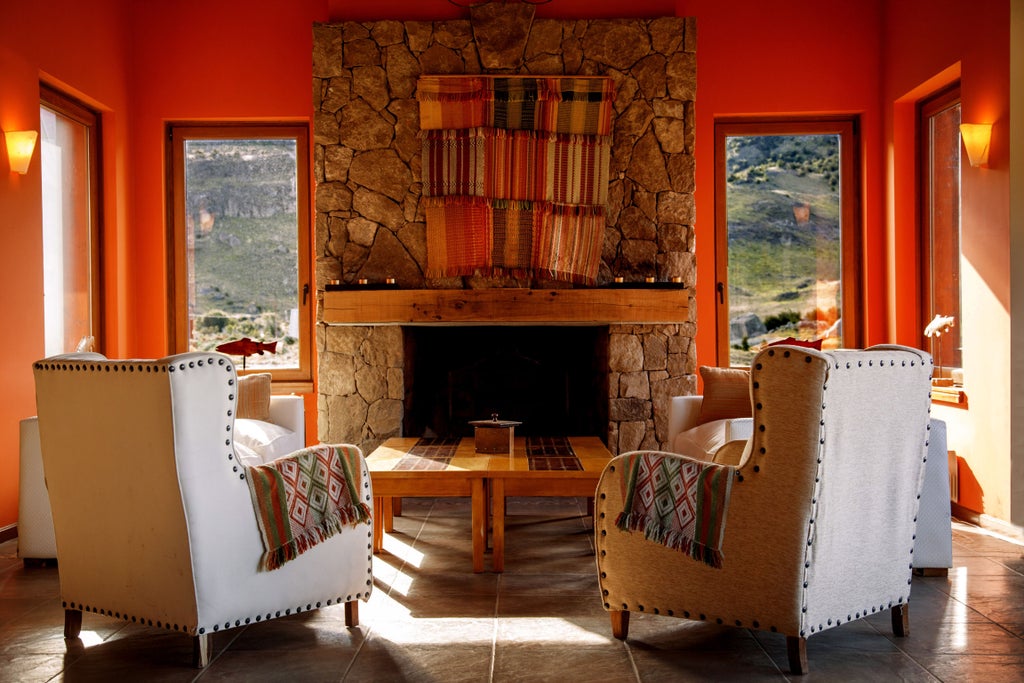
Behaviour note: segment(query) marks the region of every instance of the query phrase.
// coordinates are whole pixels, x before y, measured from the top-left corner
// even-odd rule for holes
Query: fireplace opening
[[[515,434],[526,436],[606,436],[608,421],[608,326],[456,326],[452,327],[404,327],[406,397],[402,432],[407,436],[459,437],[473,435],[472,420],[489,419],[496,413],[500,419],[522,421]]]

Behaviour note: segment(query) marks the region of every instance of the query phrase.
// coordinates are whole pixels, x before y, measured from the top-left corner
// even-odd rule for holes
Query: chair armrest
[[[696,427],[703,399],[701,395],[691,396],[674,396],[670,398],[667,434],[667,445],[670,450],[677,436],[680,432]]]
[[[734,418],[726,421],[725,428],[725,441],[728,442],[739,440],[743,441],[747,440],[751,437],[753,430],[753,422],[752,418]]]
[[[294,395],[273,395],[270,402],[269,421],[292,431],[298,435],[301,443],[305,445],[305,428],[304,401],[302,396]]]

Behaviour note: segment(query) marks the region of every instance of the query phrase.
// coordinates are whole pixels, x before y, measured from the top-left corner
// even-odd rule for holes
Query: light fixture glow
[[[961,135],[971,167],[987,167],[988,163],[992,124],[974,124],[962,123],[960,127]]]
[[[9,131],[5,132],[6,145],[11,171],[21,174],[27,173],[30,162],[33,155],[39,132],[32,130],[25,131]]]

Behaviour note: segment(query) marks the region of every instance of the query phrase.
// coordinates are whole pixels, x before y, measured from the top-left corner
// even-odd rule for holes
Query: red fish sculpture
[[[262,355],[266,351],[276,354],[276,349],[277,341],[267,342],[260,342],[252,340],[246,336],[244,338],[216,346],[216,350],[223,353],[233,355],[240,355],[244,358],[254,354]]]

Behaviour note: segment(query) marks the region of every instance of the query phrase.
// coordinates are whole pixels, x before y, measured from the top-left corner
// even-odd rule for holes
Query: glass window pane
[[[87,126],[43,105],[40,109],[43,243],[45,354],[51,355],[73,351],[83,337],[93,336],[92,323],[93,318],[91,280],[92,232],[90,194],[89,131]]]
[[[823,339],[824,348],[842,346],[841,310],[842,210],[840,191],[840,136],[835,134],[805,135],[754,135],[728,136],[725,140],[726,169],[727,265],[730,365],[747,365],[763,344],[790,336],[805,340]]]
[[[927,223],[927,250],[930,260],[930,282],[926,283],[928,312],[926,316],[929,320],[937,315],[954,318],[954,324],[944,333],[931,337],[928,348],[935,361],[937,376],[945,376],[949,369],[961,367],[960,303],[960,104],[956,104],[928,116],[928,189],[929,205],[926,209]]]
[[[188,272],[189,350],[211,350],[223,343],[245,337],[262,342],[277,342],[275,352],[248,356],[246,368],[299,368],[299,320],[297,140],[293,139],[191,139],[185,141],[185,213]]]

